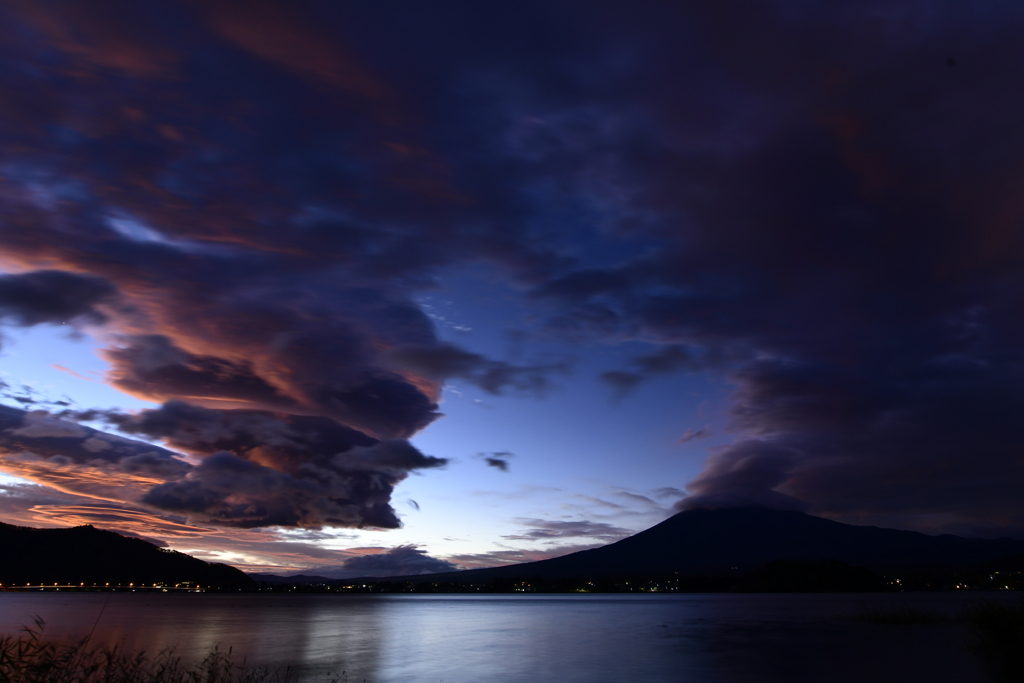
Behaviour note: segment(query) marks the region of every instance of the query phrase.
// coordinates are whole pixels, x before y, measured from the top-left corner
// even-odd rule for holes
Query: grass
[[[74,643],[62,644],[49,641],[43,638],[45,623],[37,616],[34,627],[25,627],[19,635],[0,636],[0,683],[297,683],[300,679],[298,672],[290,667],[256,667],[233,662],[230,648],[225,652],[216,647],[198,663],[186,663],[169,648],[151,656],[144,652],[127,652],[119,648],[93,644],[86,638]],[[333,677],[329,675],[320,679],[332,683],[347,683],[348,679],[344,672]]]

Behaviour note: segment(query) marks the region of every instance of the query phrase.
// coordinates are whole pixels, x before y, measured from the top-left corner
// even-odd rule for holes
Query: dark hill
[[[548,560],[501,567],[410,577],[394,577],[392,581],[429,581],[482,582],[497,578],[529,577],[538,576],[548,579],[595,578],[619,576],[662,576],[674,574],[714,576],[746,574],[773,561],[836,561],[881,572],[953,570],[1024,553],[1024,541],[1005,539],[969,539],[950,535],[932,536],[916,532],[845,524],[797,512],[749,508],[684,511],[647,530],[609,545]]]
[[[223,564],[211,564],[185,554],[160,548],[146,541],[87,526],[58,529],[40,529],[16,526],[0,523],[0,583],[9,584],[110,584],[114,585],[192,582],[202,586],[223,589],[244,589],[254,587],[255,583],[239,570]]]

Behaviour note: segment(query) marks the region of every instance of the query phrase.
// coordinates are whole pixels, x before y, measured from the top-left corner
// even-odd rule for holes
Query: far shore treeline
[[[987,590],[1014,591],[1024,589],[1024,541],[1009,539],[971,539],[843,524],[793,511],[736,508],[723,510],[694,510],[682,512],[648,530],[609,545],[548,560],[509,566],[416,576],[333,579],[316,576],[247,575],[227,565],[213,564],[136,539],[86,526],[67,529],[36,529],[0,524],[0,590],[242,591],[268,593],[349,593],[718,592],[867,592],[947,590]]]
[[[139,589],[143,588],[209,590],[252,590],[258,585],[240,570],[223,564],[208,563],[183,553],[158,547],[150,542],[87,526],[59,529],[37,529],[0,523],[0,583],[4,589],[48,586],[68,588],[74,586],[93,589]]]

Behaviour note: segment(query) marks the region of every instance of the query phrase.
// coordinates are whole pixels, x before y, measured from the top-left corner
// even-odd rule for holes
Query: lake
[[[749,683],[775,681],[790,683],[982,682],[992,680],[982,662],[968,650],[966,630],[954,623],[904,625],[872,624],[855,618],[866,605],[909,605],[922,610],[954,613],[973,596],[947,593],[867,594],[481,595],[344,595],[114,594],[47,592],[0,592],[0,633],[15,633],[38,615],[47,622],[46,632],[51,639],[80,638],[96,625],[94,640],[155,652],[172,645],[185,660],[200,659],[215,646],[232,649],[235,659],[261,664],[291,663],[312,679],[346,671],[352,683],[544,683],[551,682],[668,683]]]

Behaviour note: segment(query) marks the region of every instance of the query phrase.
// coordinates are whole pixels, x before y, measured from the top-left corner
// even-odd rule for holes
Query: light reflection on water
[[[865,602],[874,605],[908,603],[919,609],[954,613],[971,597],[955,594],[813,595],[265,595],[33,593],[0,593],[0,633],[13,633],[39,615],[47,622],[46,633],[53,638],[77,638],[87,634],[103,610],[93,640],[154,652],[170,646],[186,660],[199,660],[216,645],[232,648],[235,659],[262,664],[290,663],[313,677],[347,670],[351,681],[374,683],[518,683],[573,682],[816,683],[928,681],[932,683],[990,680],[981,662],[968,652],[966,634],[958,624],[893,625],[865,623],[852,618]]]

